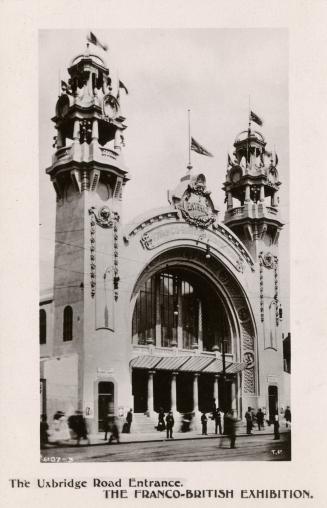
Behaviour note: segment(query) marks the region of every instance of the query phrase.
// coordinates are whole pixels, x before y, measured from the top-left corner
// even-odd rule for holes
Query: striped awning
[[[222,360],[220,359],[216,359],[208,365],[203,369],[203,372],[208,373],[213,373],[213,374],[217,373],[222,372],[223,366]]]
[[[133,358],[130,364],[133,368],[148,369],[152,369],[161,361],[162,357],[149,355],[144,355]]]
[[[130,364],[132,368],[144,369],[149,370],[185,372],[193,372],[212,374],[222,373],[223,369],[223,364],[221,359],[205,356],[198,355],[188,356],[165,356],[141,355],[131,360]],[[228,362],[226,365],[226,374],[235,374],[245,369],[247,364],[243,362]]]
[[[234,374],[244,370],[246,367],[246,363],[244,362],[236,362],[229,364],[226,368],[226,373],[229,374]]]
[[[186,372],[197,372],[201,371],[207,366],[214,360],[212,357],[192,356],[193,357],[189,357],[188,361],[183,364],[180,368],[179,371]]]
[[[189,357],[187,356],[178,356],[172,357],[166,356],[168,357],[162,357],[160,361],[156,366],[156,370],[165,370],[172,371],[180,369],[180,368],[184,363],[188,361]]]

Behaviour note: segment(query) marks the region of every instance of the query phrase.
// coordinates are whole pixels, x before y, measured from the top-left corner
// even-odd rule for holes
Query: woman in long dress
[[[64,412],[58,411],[54,416],[54,417],[49,430],[49,437],[48,441],[51,443],[58,443],[64,441],[70,440],[70,434],[69,429],[66,418]]]

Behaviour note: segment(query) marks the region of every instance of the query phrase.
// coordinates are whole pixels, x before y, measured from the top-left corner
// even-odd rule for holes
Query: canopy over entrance
[[[200,355],[194,356],[162,356],[143,355],[135,358],[130,362],[131,367],[135,369],[141,369],[159,371],[190,372],[195,373],[201,373],[216,374],[223,373],[223,363],[221,359],[204,357]],[[226,362],[226,366],[225,370],[226,374],[235,374],[245,369],[247,364],[243,362]]]

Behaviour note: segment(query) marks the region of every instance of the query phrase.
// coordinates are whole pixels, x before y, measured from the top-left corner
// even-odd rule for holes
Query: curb
[[[228,438],[228,435],[221,435],[216,435],[203,436],[201,435],[184,438],[180,437],[175,437],[171,439],[163,438],[155,438],[140,440],[132,440],[118,443],[121,445],[141,443],[165,442],[170,441],[187,441],[209,439],[219,439]],[[75,444],[64,444],[60,445],[56,444],[51,445],[51,444],[46,445],[46,447],[41,449],[46,450],[68,448],[82,448],[108,445],[109,446],[108,442],[103,440],[103,442],[92,443],[88,444],[81,444],[78,446]],[[273,436],[274,432],[268,432],[260,434],[252,434],[253,437],[262,436]],[[240,434],[236,434],[236,438],[244,437],[248,437],[249,435],[245,433]],[[291,431],[280,431],[280,435],[287,434]]]

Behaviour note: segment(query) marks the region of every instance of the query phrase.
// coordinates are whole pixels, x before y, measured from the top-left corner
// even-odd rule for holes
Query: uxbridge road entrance
[[[152,370],[133,368],[132,373],[132,389],[134,401],[134,413],[157,412],[161,409],[166,413],[171,410],[181,413],[189,413],[195,411],[210,413],[213,411],[213,405],[215,400],[216,405],[225,408],[232,408],[232,396],[231,391],[232,383],[235,383],[235,377],[229,377],[224,384],[222,378],[214,374],[209,374],[194,372],[183,372]],[[151,357],[151,361],[155,358],[160,362],[160,357]],[[182,357],[184,362],[186,357]]]

